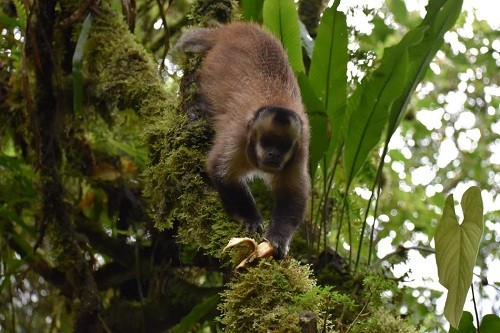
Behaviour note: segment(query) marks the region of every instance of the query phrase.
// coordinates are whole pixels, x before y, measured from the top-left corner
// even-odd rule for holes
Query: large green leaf
[[[427,21],[433,20],[433,17],[436,16],[440,9],[441,8],[448,2],[449,3],[456,4],[462,0],[430,0],[425,8],[427,13],[426,18],[424,18],[424,24]]]
[[[364,92],[360,96],[360,105],[356,108],[350,107],[353,95],[348,101],[348,108],[353,110],[350,116],[345,147],[346,174],[349,183],[362,166],[371,149],[378,143],[385,124],[388,123],[388,132],[386,144],[399,124],[413,92],[423,77],[431,60],[442,44],[444,33],[452,27],[460,12],[462,0],[431,0],[427,7],[427,15],[418,27],[409,31],[399,43],[386,50],[380,66],[371,76],[368,81],[362,84]],[[400,84],[399,91],[386,88],[392,85],[387,74],[393,68],[392,78]],[[396,70],[397,64],[401,62],[404,58],[408,58],[408,63],[404,73]],[[379,100],[374,100],[367,99],[366,93]],[[378,88],[379,94],[374,93]],[[386,106],[385,110],[379,106]]]
[[[264,0],[241,0],[241,6],[244,19],[246,20],[258,22],[262,22],[262,11]]]
[[[291,67],[296,72],[305,72],[305,68],[303,63],[302,50],[300,35],[299,20],[295,4],[293,0],[265,0],[263,7],[263,25],[276,36],[282,43],[287,53]]]
[[[306,75],[302,73],[297,73],[298,80],[302,95],[302,99],[307,111],[311,130],[310,153],[310,173],[312,178],[316,170],[318,162],[321,160],[324,154],[327,149],[330,138],[331,126],[328,116],[325,112],[323,104],[316,95]]]
[[[360,85],[356,90],[361,89],[361,92],[355,92],[348,100],[348,109],[352,109],[349,103],[354,103],[358,106],[353,110],[348,123],[346,136],[344,153],[345,171],[349,186],[353,178],[360,169],[369,153],[379,141],[383,130],[389,118],[389,110],[394,100],[400,96],[406,77],[408,62],[408,55],[407,48],[400,53],[397,45],[386,50],[379,68],[374,71],[369,78]]]
[[[500,332],[500,319],[497,315],[493,314],[488,314],[483,317],[481,321],[480,329],[481,333],[496,333]]]
[[[459,224],[454,208],[454,202],[452,194],[446,200],[442,218],[437,228],[435,236],[436,258],[440,283],[448,289],[448,293],[444,311],[444,315],[453,327],[457,328],[461,318],[467,293],[471,283],[474,265],[483,231],[483,206],[480,189],[475,186],[468,189],[464,194],[461,201],[461,205],[464,216],[463,224]]]
[[[469,312],[464,312],[459,324],[458,329],[456,329],[452,327],[450,327],[449,333],[476,333],[476,329],[473,323],[473,317],[471,313]]]
[[[427,15],[418,27],[408,32],[405,38],[409,35],[413,35],[414,38],[420,38],[419,42],[409,48],[410,56],[407,76],[401,96],[393,103],[390,112],[390,118],[388,126],[387,144],[402,119],[413,92],[426,73],[429,64],[443,43],[443,39],[444,33],[452,27],[456,21],[461,11],[462,4],[462,0],[450,0],[446,1],[440,0],[434,0],[429,2],[427,9]],[[401,52],[405,48],[404,45],[400,45]],[[425,31],[422,39],[419,34]]]
[[[345,111],[347,95],[347,64],[348,60],[347,45],[347,38],[348,34],[345,14],[336,10],[340,2],[337,0],[331,8],[327,8],[324,12],[321,19],[311,61],[309,77],[312,86],[316,94],[321,100],[329,117],[332,121],[332,136],[330,144],[330,151],[335,151],[340,145],[344,138],[342,129],[345,121]]]
[[[408,12],[406,8],[405,1],[403,0],[387,0],[386,4],[394,16],[395,21],[399,23],[401,23],[405,25],[408,25]]]

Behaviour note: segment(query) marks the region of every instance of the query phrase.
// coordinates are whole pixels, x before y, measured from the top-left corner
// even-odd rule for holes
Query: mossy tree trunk
[[[30,233],[31,239],[9,237],[7,244],[38,274],[44,278],[67,299],[74,332],[128,331],[155,332],[173,327],[197,305],[209,299],[212,305],[204,315],[212,319],[217,313],[214,305],[231,269],[221,251],[230,238],[241,234],[238,224],[228,218],[204,170],[205,154],[211,141],[212,131],[202,116],[203,110],[197,91],[197,70],[202,58],[186,58],[179,95],[169,93],[157,73],[157,65],[130,31],[126,21],[109,2],[39,1],[28,9],[21,71],[11,77],[22,87],[6,101],[7,108],[24,102],[25,110],[13,108],[28,125],[13,143],[23,151],[23,164],[37,172],[37,232]],[[192,12],[192,24],[202,26],[230,22],[236,14],[236,2],[229,0],[195,2]],[[82,87],[73,80],[73,56],[84,18],[90,14],[93,18],[85,45]],[[118,151],[95,140],[104,131],[122,138],[132,146]],[[2,220],[1,233],[14,234],[19,227],[14,220]],[[73,95],[78,89],[84,96],[81,114],[74,114]],[[185,275],[187,270],[215,280],[202,286]],[[270,271],[263,269],[259,274],[265,278]],[[307,284],[312,283],[304,272]]]
[[[17,79],[24,85],[12,99],[25,100],[26,112],[21,115],[29,125],[16,145],[30,142],[25,161],[38,173],[39,210],[37,215],[38,234],[33,236],[34,255],[23,238],[9,238],[8,243],[32,268],[68,298],[75,332],[128,331],[156,332],[173,326],[197,304],[207,297],[218,294],[221,286],[202,287],[183,277],[186,268],[220,271],[211,258],[201,255],[181,265],[181,248],[178,244],[179,221],[175,220],[170,230],[158,231],[148,212],[149,199],[142,195],[143,185],[137,181],[141,166],[140,161],[132,161],[135,170],[132,181],[123,164],[123,154],[103,150],[92,139],[96,132],[95,123],[119,134],[122,114],[134,111],[137,126],[134,142],[145,142],[151,158],[151,165],[155,165],[176,140],[175,146],[184,151],[187,143],[193,141],[200,154],[210,139],[211,132],[201,120],[190,121],[186,115],[196,105],[185,98],[176,108],[176,97],[167,91],[157,72],[156,64],[130,31],[123,18],[107,1],[98,3],[49,0],[35,2],[28,15],[23,70]],[[89,37],[85,44],[84,87],[72,87],[72,57],[83,20],[88,15],[94,16]],[[233,3],[228,0],[206,5],[200,2],[200,12],[212,14],[199,17],[226,22],[230,19]],[[115,220],[113,227],[103,226],[99,215],[86,214],[83,207],[89,204],[83,192],[90,187],[92,196],[90,205],[93,210],[104,204],[110,221]],[[74,115],[73,89],[83,89],[85,96],[82,115]],[[132,241],[123,235],[142,228],[147,235],[141,243]],[[2,232],[17,229],[16,221],[4,221]],[[208,190],[206,179],[202,179],[202,196]],[[168,196],[172,188],[161,188],[163,197]],[[190,246],[187,251],[198,254],[197,248]],[[194,168],[204,174],[202,163]],[[180,124],[179,130],[174,133],[168,131]],[[104,263],[97,263],[97,257],[104,257]],[[96,197],[95,193],[103,193],[104,199]],[[169,210],[176,206],[168,203]],[[198,132],[188,132],[198,128]]]
[[[157,65],[130,31],[126,21],[109,2],[36,1],[28,17],[21,75],[12,77],[23,87],[9,101],[13,106],[24,100],[26,109],[16,111],[29,125],[14,144],[21,148],[25,142],[31,143],[24,150],[22,163],[37,173],[37,210],[38,231],[30,234],[31,239],[8,237],[8,244],[27,264],[65,297],[75,332],[157,332],[174,327],[194,309],[197,318],[191,325],[212,321],[221,311],[225,318],[222,322],[228,331],[238,331],[240,327],[257,327],[265,331],[278,327],[287,332],[297,331],[300,310],[319,311],[318,300],[310,270],[291,258],[283,261],[264,260],[259,267],[232,278],[230,257],[221,251],[231,237],[244,236],[238,224],[228,218],[205,171],[205,156],[213,133],[202,115],[204,107],[198,95],[197,74],[201,57],[185,58],[179,94],[169,93],[157,73]],[[236,15],[236,2],[230,0],[208,1],[195,1],[192,18],[194,25],[212,25],[214,21],[228,24]],[[83,86],[76,84],[73,78],[72,60],[84,18],[90,14],[93,18],[85,48],[83,67]],[[1,219],[1,234],[13,235],[21,226],[14,220]],[[76,115],[72,95],[78,91],[84,96],[81,114]],[[257,304],[258,311],[245,311],[252,304]],[[255,294],[250,301],[241,297],[247,293]],[[189,324],[183,323],[178,330],[190,328]],[[199,277],[209,281],[200,285]],[[104,144],[95,138],[100,136],[104,138]]]

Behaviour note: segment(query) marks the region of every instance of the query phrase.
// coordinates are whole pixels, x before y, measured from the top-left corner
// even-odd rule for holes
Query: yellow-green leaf
[[[453,327],[457,328],[463,312],[463,308],[468,290],[472,281],[472,277],[474,265],[483,231],[483,206],[480,189],[475,186],[468,189],[464,194],[461,201],[461,205],[464,217],[462,224],[459,224],[454,208],[454,203],[452,194],[446,200],[442,218],[437,228],[435,236],[436,252],[436,259],[440,283],[448,289],[448,293],[444,311],[444,315]]]

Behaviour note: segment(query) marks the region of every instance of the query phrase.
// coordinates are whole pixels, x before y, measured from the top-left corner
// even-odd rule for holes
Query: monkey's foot
[[[245,221],[242,223],[245,230],[245,231],[250,232],[261,234],[263,230],[263,225],[262,221],[250,222]]]
[[[240,244],[246,244],[250,246],[253,250],[251,254],[242,261],[236,268],[236,270],[247,267],[257,262],[259,259],[269,257],[273,255],[274,249],[269,241],[265,239],[259,244],[254,240],[250,238],[232,238],[227,245],[223,250],[224,251],[229,248],[233,247]]]

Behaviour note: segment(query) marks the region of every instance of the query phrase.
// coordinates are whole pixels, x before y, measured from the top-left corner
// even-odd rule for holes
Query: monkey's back
[[[272,35],[256,24],[242,23],[234,23],[209,30],[211,47],[206,54],[200,72],[200,91],[210,104],[213,111],[213,119],[215,128],[224,127],[231,123],[233,127],[238,121],[244,127],[258,108],[267,105],[280,105],[291,109],[298,113],[303,118],[304,113],[297,82],[282,46]]]
[[[247,155],[248,131],[249,122],[260,108],[271,105],[283,107],[292,110],[300,117],[302,124],[300,142],[297,149],[295,167],[289,170],[293,174],[307,175],[307,165],[309,138],[310,134],[307,116],[304,111],[296,78],[290,66],[285,52],[279,41],[268,32],[256,24],[248,23],[233,23],[212,29],[204,28],[193,29],[184,33],[179,40],[176,47],[187,52],[204,53],[204,59],[199,72],[199,90],[208,104],[208,108],[211,113],[211,121],[216,133],[213,144],[208,157],[208,161],[217,161],[216,165],[208,165],[208,169],[217,168],[219,175],[234,179],[251,174],[255,169]],[[299,182],[303,188],[305,182]]]

